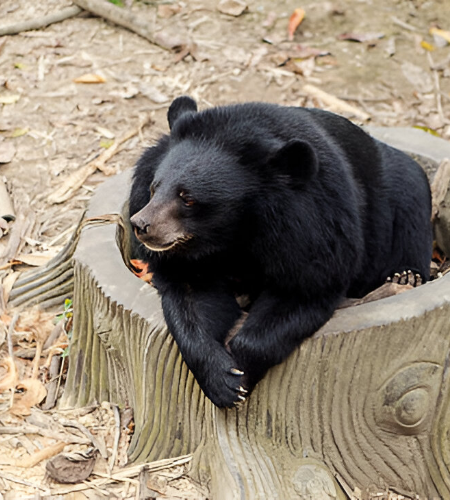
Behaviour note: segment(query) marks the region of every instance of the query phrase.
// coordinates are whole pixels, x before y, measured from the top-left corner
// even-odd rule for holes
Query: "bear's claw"
[[[418,273],[414,273],[410,270],[404,271],[400,274],[401,273],[395,273],[392,277],[388,277],[386,280],[387,283],[393,283],[403,285],[410,285],[416,287],[422,285],[423,281],[421,275]]]

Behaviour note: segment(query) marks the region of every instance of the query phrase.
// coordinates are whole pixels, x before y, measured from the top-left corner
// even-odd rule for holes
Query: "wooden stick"
[[[0,26],[0,36],[17,34],[25,31],[36,30],[78,15],[82,10],[75,5],[63,9],[58,12],[54,13],[35,19],[31,19],[7,26]]]
[[[66,445],[64,442],[60,442],[53,445],[49,446],[30,455],[24,457],[18,458],[11,458],[11,462],[7,464],[15,467],[28,468],[33,467],[38,464],[43,460],[51,458],[59,453],[63,450]]]
[[[112,146],[104,151],[96,158],[78,170],[71,174],[57,190],[48,197],[48,201],[53,204],[58,204],[66,201],[72,197],[79,188],[83,185],[87,178],[91,175],[98,169],[102,171],[107,175],[114,173],[105,167],[105,163],[115,155],[119,150],[119,146],[134,136],[137,135],[143,126],[150,121],[149,115],[139,126],[128,132],[118,139],[115,142]]]
[[[142,19],[139,14],[135,14],[123,8],[118,7],[105,0],[73,0],[73,2],[83,9],[110,21],[115,24],[123,27],[139,35],[154,44],[166,48],[160,45],[156,40],[153,34],[149,28],[149,23]]]
[[[370,119],[370,115],[363,111],[332,95],[310,84],[307,84],[303,86],[302,90],[310,96],[316,98],[320,100],[325,104],[337,112],[345,112],[355,116],[365,121]]]

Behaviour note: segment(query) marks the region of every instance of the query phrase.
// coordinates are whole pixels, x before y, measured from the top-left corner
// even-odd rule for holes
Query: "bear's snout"
[[[131,217],[130,221],[136,233],[148,233],[150,229],[150,225],[147,220],[143,217],[142,216],[140,212],[138,212],[138,213]]]
[[[188,237],[185,232],[177,212],[176,199],[170,203],[155,203],[151,201],[140,211],[133,215],[130,219],[132,225],[136,236],[145,246],[151,250],[159,252],[169,250],[183,241],[187,241]]]

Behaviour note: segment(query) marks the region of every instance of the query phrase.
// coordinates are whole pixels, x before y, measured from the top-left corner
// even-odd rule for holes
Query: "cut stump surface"
[[[131,461],[148,461],[194,453],[192,475],[203,483],[208,483],[213,500],[238,499],[344,499],[358,488],[366,497],[390,489],[406,495],[418,494],[422,498],[450,498],[450,397],[449,364],[450,342],[450,274],[403,294],[336,311],[332,319],[311,338],[306,340],[284,363],[272,369],[258,385],[247,402],[240,409],[220,410],[207,401],[184,363],[174,341],[167,330],[156,291],[131,273],[125,265],[117,244],[115,226],[84,228],[74,258],[74,334],[70,352],[69,372],[63,402],[63,406],[81,406],[105,400],[134,408],[135,431],[129,451]],[[450,155],[450,144],[415,130],[371,129],[372,134],[426,159],[431,166]],[[87,217],[122,211],[129,192],[130,171],[103,183],[92,199]]]

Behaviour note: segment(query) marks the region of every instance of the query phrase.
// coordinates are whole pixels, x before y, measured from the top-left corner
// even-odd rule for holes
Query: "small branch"
[[[302,91],[312,97],[316,98],[320,100],[325,104],[337,112],[345,112],[355,116],[360,119],[365,120],[369,120],[371,115],[326,92],[310,84],[303,85]]]
[[[419,31],[419,29],[405,22],[394,16],[391,17],[391,18],[394,23],[395,24],[405,29],[410,31],[417,32]]]
[[[38,464],[44,460],[51,458],[61,452],[62,452],[67,443],[63,442],[60,442],[53,445],[49,446],[34,453],[20,458],[11,458],[10,462],[6,465],[11,465],[15,467],[25,468],[29,468],[33,467]]]
[[[36,30],[78,15],[82,10],[78,7],[74,5],[69,7],[65,8],[58,12],[54,13],[35,19],[31,19],[7,26],[0,26],[0,36],[9,35],[14,35],[25,31]]]
[[[441,120],[442,124],[446,124],[446,120],[443,111],[442,104],[441,91],[438,72],[435,68],[434,62],[430,52],[427,52],[428,59],[430,68],[432,70],[434,81],[436,101],[436,105],[438,114]]]
[[[157,42],[153,34],[149,28],[148,22],[142,19],[139,14],[135,14],[125,9],[116,6],[105,0],[73,0],[73,2],[83,9],[125,28],[139,35],[154,44],[167,49]]]

